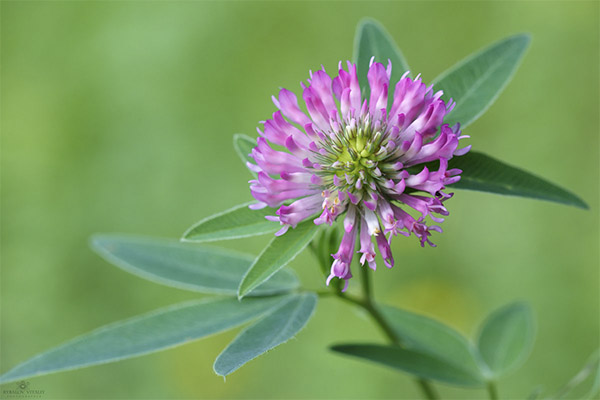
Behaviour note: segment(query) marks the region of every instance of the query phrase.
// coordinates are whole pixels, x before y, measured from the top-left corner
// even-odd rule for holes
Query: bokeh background
[[[550,393],[575,374],[599,343],[599,114],[599,3],[595,1],[468,2],[298,2],[2,1],[2,327],[1,368],[3,372],[28,357],[104,324],[197,296],[192,293],[163,287],[137,278],[105,263],[88,248],[88,239],[94,232],[124,232],[177,238],[192,222],[250,199],[247,172],[231,148],[232,134],[240,132],[256,136],[255,127],[275,110],[269,97],[281,86],[296,90],[309,71],[323,65],[332,73],[339,60],[350,59],[355,26],[366,15],[380,20],[398,42],[413,69],[428,81],[465,56],[495,40],[521,31],[533,34],[532,45],[513,81],[485,115],[465,130],[474,148],[543,176],[579,194],[591,206],[589,211],[538,201],[461,191],[448,204],[451,214],[434,240],[439,247],[420,249],[415,238],[395,240],[396,268],[378,270],[375,282],[378,300],[435,316],[470,336],[488,311],[518,298],[529,301],[537,313],[539,332],[534,352],[522,370],[499,383],[503,398],[525,398],[537,384]],[[334,342],[385,340],[365,316],[333,299],[321,300],[315,317],[296,339],[247,365],[224,381],[212,372],[212,361],[235,335],[233,331],[164,352],[114,364],[31,379],[31,388],[45,390],[44,399],[151,398],[336,398],[341,399],[412,398],[420,396],[408,375],[331,354],[326,348]],[[324,283],[310,254],[304,253],[291,264],[308,288],[321,288]],[[254,253],[270,239],[262,237],[219,244]],[[439,385],[445,398],[483,398],[486,393]]]

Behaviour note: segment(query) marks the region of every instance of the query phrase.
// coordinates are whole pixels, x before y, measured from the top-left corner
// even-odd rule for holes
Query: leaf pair
[[[314,293],[287,293],[298,287],[298,280],[290,270],[280,270],[253,290],[252,297],[240,301],[234,297],[228,298],[213,298],[187,302],[160,309],[150,313],[105,326],[28,360],[0,376],[0,382],[7,382],[34,376],[116,361],[142,355],[176,346],[236,327],[254,320],[258,320],[241,333],[219,356],[215,364],[215,371],[222,376],[231,373],[247,362],[296,335],[305,325],[313,314],[317,299]],[[239,283],[251,264],[253,258],[246,255],[206,246],[197,246],[166,240],[121,236],[95,236],[91,244],[97,252],[109,261],[131,273],[161,284],[197,292],[236,295]]]
[[[459,122],[463,129],[477,119],[489,108],[512,78],[530,42],[530,35],[522,34],[503,39],[467,57],[434,79],[434,90],[444,90],[443,100],[449,101],[451,97],[456,104],[454,108],[443,121],[451,126]],[[574,194],[534,175],[477,152],[471,152],[466,155],[451,159],[448,168],[462,169],[461,180],[451,187],[508,195],[525,197],[561,203],[587,209],[587,204]],[[393,86],[408,68],[408,64],[392,38],[378,22],[366,19],[359,24],[355,40],[355,53],[354,60],[358,66],[359,82],[362,88],[368,87],[367,75],[370,58],[374,56],[376,61],[386,64],[389,58],[393,63],[391,82]],[[393,87],[390,87],[390,98]]]
[[[182,303],[100,328],[35,357],[19,365],[0,377],[0,382],[7,382],[34,376],[106,363],[142,355],[179,345],[236,327],[257,317],[281,303],[280,297],[249,299],[242,303],[233,298],[204,300]]]
[[[252,292],[291,261],[308,245],[319,229],[311,219],[299,224],[295,229],[291,229],[283,236],[274,237],[250,266],[247,270],[237,289],[237,294],[240,299]],[[258,235],[273,232],[280,228],[279,224],[266,220],[265,216],[273,213],[273,209],[261,210],[250,210],[247,203],[230,209],[202,220],[193,226],[185,232],[182,240],[192,242],[200,242],[218,240],[234,239]]]
[[[520,366],[526,359],[532,349],[535,333],[532,313],[528,306],[522,303],[515,303],[492,313],[482,325],[476,345],[448,326],[430,318],[388,306],[380,307],[381,311],[402,343],[402,347],[393,345],[363,344],[352,344],[332,346],[333,351],[368,360],[410,373],[419,377],[462,386],[479,387],[490,381],[494,381]]]
[[[472,54],[444,72],[433,80],[435,90],[444,90],[443,98],[447,103],[451,98],[456,104],[454,108],[444,121],[452,126],[458,122],[464,128],[474,121],[488,109],[511,79],[515,72],[531,40],[529,35],[521,34],[506,38]],[[403,74],[409,70],[408,64],[399,48],[380,23],[366,18],[358,26],[355,39],[354,60],[357,65],[358,78],[361,88],[368,88],[367,74],[371,58],[384,64],[391,60],[393,68],[390,81],[391,85],[395,85]],[[391,93],[394,88],[390,87],[390,99]]]

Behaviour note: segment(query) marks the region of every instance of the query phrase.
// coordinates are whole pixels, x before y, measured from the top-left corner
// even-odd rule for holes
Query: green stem
[[[363,301],[360,305],[367,310],[391,342],[397,345],[402,346],[401,340],[393,329],[385,319],[378,309],[374,305],[370,280],[369,269],[365,267],[361,267],[361,272],[363,292]]]
[[[498,394],[496,386],[494,382],[488,382],[487,387],[489,395],[490,400],[498,400]]]
[[[372,289],[370,281],[369,268],[365,267],[366,266],[362,266],[360,267],[361,275],[361,281],[363,293],[363,296],[366,303],[372,304],[373,295],[372,294]]]
[[[434,388],[429,381],[423,378],[418,378],[417,381],[422,391],[427,399],[431,400],[435,400],[440,399],[439,395],[438,394],[435,390]]]
[[[362,267],[361,270],[363,297],[361,300],[347,295],[343,293],[339,293],[339,297],[343,299],[359,306],[366,310],[372,317],[377,324],[392,343],[399,346],[403,345],[400,339],[391,326],[380,312],[375,306],[373,299],[373,294],[370,280],[369,269],[366,267]],[[436,391],[428,380],[418,377],[417,382],[426,399],[431,400],[436,400],[440,398]]]

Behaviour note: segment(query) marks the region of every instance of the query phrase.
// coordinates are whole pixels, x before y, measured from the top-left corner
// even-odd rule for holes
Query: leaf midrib
[[[496,58],[492,65],[484,74],[477,78],[475,82],[465,93],[462,98],[457,101],[455,99],[455,107],[452,113],[456,113],[461,104],[462,104],[471,97],[473,92],[480,87],[483,81],[488,79],[490,75],[498,69],[502,64],[504,60],[500,58]],[[458,69],[454,71],[460,71]]]
[[[267,220],[257,220],[251,223],[247,223],[242,226],[236,226],[229,228],[216,229],[202,232],[203,231],[198,232],[198,230],[202,225],[198,225],[191,230],[185,237],[187,239],[192,239],[199,236],[208,235],[214,235],[219,234],[225,232],[237,232],[246,228],[264,225],[269,227],[269,229],[262,232],[266,233],[277,230],[279,227],[272,222]],[[252,231],[249,235],[253,236],[254,234]]]
[[[287,330],[295,319],[306,300],[306,296],[301,296],[297,305],[296,306],[291,314],[291,317],[287,319],[287,320],[283,328],[284,329],[280,329],[279,334],[270,341],[269,346],[272,349],[273,344],[281,341],[281,339],[284,335],[283,333],[287,331]],[[274,310],[273,314],[278,311],[279,310]],[[280,308],[282,308],[286,305],[284,305]]]

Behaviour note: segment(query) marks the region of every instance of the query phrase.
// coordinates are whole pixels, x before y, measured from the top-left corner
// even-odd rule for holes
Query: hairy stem
[[[345,294],[346,293],[338,293],[339,297],[363,308],[368,312],[389,340],[394,344],[399,346],[403,345],[400,339],[386,319],[376,307],[373,298],[373,292],[370,282],[369,269],[366,267],[361,267],[361,279],[363,295],[363,299],[358,299]],[[417,382],[426,399],[431,400],[436,400],[440,398],[436,391],[428,380],[418,377]]]

